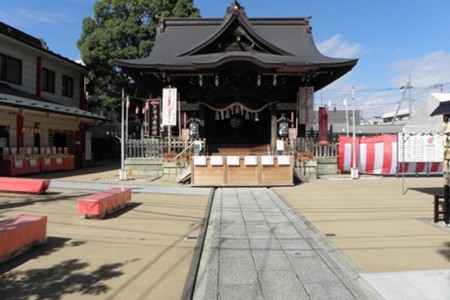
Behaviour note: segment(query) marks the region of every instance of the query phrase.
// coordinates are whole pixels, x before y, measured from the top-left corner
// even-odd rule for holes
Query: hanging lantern
[[[259,116],[257,111],[255,114],[255,116],[254,121],[258,122],[259,120]]]
[[[191,122],[190,121],[189,128],[189,136],[193,138],[198,138],[199,136],[199,123],[195,120]]]
[[[235,114],[239,114],[240,112],[239,106],[237,106],[239,105],[235,106],[235,111],[234,109]]]
[[[215,116],[215,120],[220,120],[220,118],[219,111],[216,111]]]
[[[289,123],[285,120],[284,120],[279,123],[278,133],[279,137],[287,137],[289,132]]]
[[[224,114],[222,110],[220,113],[221,116],[221,120],[225,119],[224,118]]]
[[[248,120],[250,119],[250,115],[248,111],[246,111],[245,114],[245,119]]]
[[[136,106],[135,113],[137,116],[139,113],[139,108],[140,107]]]
[[[225,118],[228,119],[230,119],[230,113],[228,109],[225,114]]]

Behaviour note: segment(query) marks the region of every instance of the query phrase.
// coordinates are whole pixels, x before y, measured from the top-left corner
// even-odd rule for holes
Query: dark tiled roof
[[[156,43],[150,55],[144,58],[119,61],[119,65],[126,68],[168,71],[174,70],[195,71],[218,66],[230,61],[249,61],[262,67],[276,69],[280,72],[284,70],[291,72],[303,72],[324,70],[341,74],[337,78],[349,71],[357,63],[357,59],[347,59],[326,57],[319,52],[313,40],[309,23],[309,18],[300,18],[280,19],[270,18],[248,19],[243,9],[233,11],[229,9],[224,19],[170,19],[163,22],[160,30],[157,35]],[[251,40],[255,44],[259,47],[260,51],[209,51],[211,47],[220,43],[220,39],[228,34],[239,27]]]

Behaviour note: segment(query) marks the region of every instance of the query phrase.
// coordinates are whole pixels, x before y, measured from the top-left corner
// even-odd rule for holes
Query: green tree
[[[126,77],[116,63],[117,59],[128,59],[145,57],[150,53],[153,46],[159,21],[165,18],[176,17],[180,18],[189,17],[200,17],[200,12],[193,4],[193,0],[99,0],[94,7],[94,18],[88,17],[83,20],[82,33],[78,43],[82,59],[88,70],[88,90],[90,94],[98,97],[100,107],[115,107],[121,96],[121,89],[126,88],[128,92],[132,92],[132,81]]]

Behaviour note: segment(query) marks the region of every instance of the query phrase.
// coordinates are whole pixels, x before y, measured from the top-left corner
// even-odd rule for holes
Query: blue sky
[[[418,107],[430,92],[439,92],[441,87],[432,87],[441,84],[444,92],[450,92],[450,0],[433,0],[429,1],[417,0],[402,1],[382,0],[375,1],[361,0],[308,0],[240,0],[249,17],[299,17],[312,16],[311,23],[314,40],[322,53],[332,57],[359,58],[359,62],[352,72],[330,86],[316,93],[316,105],[334,105],[339,109],[344,109],[342,100],[346,97],[350,100],[352,96],[351,89],[355,87],[355,109],[361,109],[365,118],[396,110],[402,95],[400,87],[406,84],[410,75],[412,84],[411,97],[414,107]],[[94,0],[0,0],[0,20],[22,31],[45,40],[52,51],[74,60],[80,57],[76,44],[81,34],[81,26],[83,18],[93,15]],[[227,7],[234,1],[228,0],[194,0],[195,6],[200,9],[202,17],[223,17]],[[407,98],[400,108],[408,108]]]

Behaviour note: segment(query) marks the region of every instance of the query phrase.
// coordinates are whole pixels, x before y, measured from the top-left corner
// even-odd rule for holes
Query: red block
[[[128,201],[132,200],[131,199],[131,188],[113,188],[111,189],[88,195],[78,199],[78,213],[83,215],[96,216],[100,216],[118,209],[119,208]]]
[[[50,179],[46,179],[24,178],[0,177],[0,191],[20,192],[35,193],[41,193],[48,189],[50,183]]]
[[[20,215],[13,218],[1,221],[0,222],[0,258],[4,259],[15,251],[38,242],[44,242],[46,239],[46,235],[47,217],[45,216]]]

